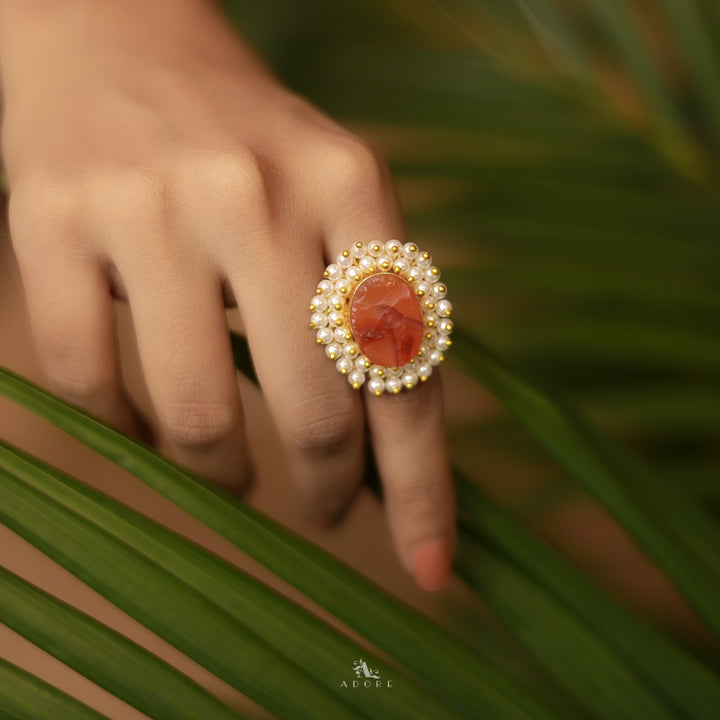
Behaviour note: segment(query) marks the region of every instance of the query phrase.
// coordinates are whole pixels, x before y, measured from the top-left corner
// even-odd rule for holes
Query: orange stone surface
[[[422,310],[413,290],[409,283],[399,276],[388,273],[381,273],[370,276],[361,282],[353,294],[350,310],[350,318],[353,334],[362,351],[372,363],[386,367],[399,367],[405,364],[417,354],[421,345],[424,331]]]

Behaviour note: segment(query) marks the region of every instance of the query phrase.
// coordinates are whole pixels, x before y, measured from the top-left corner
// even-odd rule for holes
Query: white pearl
[[[362,271],[357,267],[350,267],[346,272],[346,278],[353,284],[357,282],[361,279],[362,275]]]
[[[413,371],[408,371],[403,374],[402,379],[403,385],[407,388],[411,388],[415,386],[419,381],[417,373]]]
[[[365,373],[358,370],[354,370],[348,374],[348,379],[349,383],[355,387],[359,387],[365,382],[366,378]]]
[[[400,392],[402,388],[402,383],[400,379],[396,377],[391,377],[386,380],[385,385],[386,390],[391,393],[396,394]]]
[[[328,318],[330,325],[334,327],[340,327],[344,322],[344,314],[340,311],[333,311],[329,313]]]
[[[326,346],[325,351],[327,356],[331,359],[335,359],[339,357],[342,353],[342,347],[338,344],[333,342]]]
[[[373,257],[369,256],[365,256],[360,259],[359,264],[360,269],[364,272],[371,272],[375,270],[375,261]]]
[[[317,331],[316,337],[320,340],[322,344],[326,345],[333,341],[333,332],[331,328],[325,327]]]
[[[320,295],[314,295],[310,303],[314,310],[318,312],[323,312],[327,308],[328,302],[327,297]]]
[[[395,257],[393,264],[393,269],[397,269],[400,273],[408,273],[410,269],[410,265],[409,261],[405,258],[401,257]]]
[[[451,343],[450,339],[445,336],[439,336],[436,341],[436,346],[440,351],[446,350],[450,347]]]
[[[345,255],[341,253],[337,256],[336,264],[344,269],[348,268],[352,265],[353,261],[353,257],[351,254]]]
[[[417,266],[413,266],[408,272],[408,276],[414,281],[419,281],[424,277],[424,273],[423,269]]]
[[[334,338],[336,342],[342,345],[347,342],[347,331],[343,328],[337,328],[334,334]]]
[[[402,243],[395,239],[393,239],[385,244],[385,252],[390,256],[396,257],[401,253],[402,249]]]
[[[439,328],[440,332],[447,335],[451,333],[454,327],[454,325],[452,321],[448,319],[443,319],[440,321]]]
[[[376,395],[381,395],[385,388],[385,381],[380,378],[372,377],[368,382],[368,388],[370,392]]]
[[[401,368],[391,368],[385,367],[384,370],[386,377],[398,377],[400,376],[402,371]]]
[[[433,285],[433,291],[432,289],[433,294],[436,298],[441,299],[445,297],[447,290],[443,283],[437,283]]]
[[[336,363],[336,367],[338,371],[345,375],[349,374],[353,370],[354,364],[349,358],[345,357],[340,357]]]
[[[371,256],[375,257],[379,257],[383,253],[384,247],[383,243],[376,242],[372,242],[368,247],[368,252]]]
[[[418,294],[423,294],[421,295],[427,296],[431,294],[433,289],[431,284],[426,281],[422,280],[417,284],[417,290]]]
[[[386,272],[391,270],[393,266],[393,259],[389,256],[383,255],[377,258],[377,267],[382,271]]]
[[[421,357],[426,357],[429,353],[431,350],[430,345],[427,341],[423,341],[420,347],[420,349],[418,353]]]
[[[432,283],[440,279],[440,272],[438,268],[434,266],[432,266],[425,271],[425,278],[427,281]]]
[[[343,296],[348,295],[350,288],[350,283],[345,277],[336,282],[334,288],[337,293]]]
[[[338,304],[342,308],[345,304],[345,299],[341,294],[335,293],[328,298],[328,304],[330,308],[336,310],[338,309]]]
[[[327,277],[330,281],[335,282],[340,279],[343,275],[343,270],[339,265],[335,264],[331,264],[327,266],[326,271]]]
[[[323,296],[330,296],[334,291],[334,283],[327,279],[325,279],[319,282],[318,287],[321,291]]]
[[[418,366],[417,371],[418,376],[421,381],[425,381],[431,376],[433,368],[429,363],[423,363]]]
[[[409,259],[413,259],[417,257],[419,251],[417,247],[414,243],[408,242],[403,247],[402,251],[404,256]]]
[[[371,376],[378,377],[385,377],[385,368],[377,365],[373,365],[369,372]]]
[[[356,258],[360,258],[364,256],[366,252],[366,249],[364,244],[360,242],[354,243],[351,249],[351,254]]]
[[[350,341],[345,344],[343,351],[344,355],[351,358],[355,358],[359,352],[359,346],[355,341]]]
[[[435,366],[443,361],[443,357],[442,353],[438,350],[433,350],[429,355],[428,361],[431,365]]]
[[[311,322],[312,327],[317,329],[325,327],[328,323],[328,316],[324,313],[320,312],[312,313],[310,322]]]
[[[439,323],[439,319],[437,315],[433,312],[429,312],[424,314],[424,323],[426,327],[431,328],[437,328]]]
[[[370,367],[370,363],[366,356],[361,355],[355,359],[355,366],[359,371],[365,372]]]
[[[432,259],[428,252],[427,256],[423,253],[417,257],[416,262],[420,267],[424,269],[428,269],[432,264]]]
[[[444,299],[437,302],[437,311],[438,315],[447,317],[451,315],[453,307],[451,301]]]

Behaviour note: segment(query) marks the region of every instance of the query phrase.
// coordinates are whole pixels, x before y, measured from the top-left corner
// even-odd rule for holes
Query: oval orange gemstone
[[[372,363],[386,367],[399,367],[405,364],[417,354],[421,345],[424,331],[422,310],[413,290],[409,283],[400,277],[389,273],[381,273],[370,276],[361,282],[353,294],[350,310],[350,319],[353,333],[362,351]]]

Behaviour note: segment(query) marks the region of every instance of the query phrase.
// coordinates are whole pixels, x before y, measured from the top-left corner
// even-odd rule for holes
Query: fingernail
[[[450,574],[450,554],[448,542],[441,540],[423,543],[415,549],[413,555],[413,567],[416,580],[420,587],[427,592],[436,592],[444,587]]]

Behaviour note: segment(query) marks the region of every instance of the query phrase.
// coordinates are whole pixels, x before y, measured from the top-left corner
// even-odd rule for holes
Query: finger
[[[127,433],[141,436],[145,435],[144,425],[134,410],[122,383],[117,354],[114,311],[109,288],[100,269],[89,261],[83,262],[58,249],[56,257],[28,258],[20,251],[18,255],[27,299],[28,310],[39,359],[53,391],[63,398]],[[47,247],[67,247],[62,238],[55,237]]]
[[[366,391],[366,413],[378,467],[384,486],[388,516],[395,543],[401,558],[423,588],[433,590],[441,588],[447,580],[455,544],[455,502],[444,430],[441,392],[438,377],[398,396],[371,397]],[[343,163],[348,171],[345,186],[346,195],[342,214],[335,213],[335,222],[328,233],[328,248],[332,257],[344,250],[350,250],[347,239],[384,244],[393,238],[404,239],[402,215],[389,172],[367,147],[355,144]]]
[[[143,370],[154,407],[158,415],[163,442],[162,449],[180,464],[233,490],[239,490],[249,477],[250,471],[241,405],[224,311],[220,283],[209,269],[195,268],[171,258],[165,258],[164,262],[143,267],[118,267],[128,293]]]
[[[313,250],[286,243],[283,257],[293,257],[292,265],[284,265],[281,258],[263,258],[265,270],[262,275],[248,267],[236,267],[231,276],[231,283],[239,305],[258,376],[285,447],[293,478],[299,490],[307,513],[320,523],[336,522],[348,506],[361,482],[363,470],[363,440],[364,418],[362,404],[358,396],[317,345],[315,335],[308,327],[310,312],[308,308],[324,266],[318,243]]]
[[[449,575],[456,540],[455,501],[444,423],[440,378],[435,374],[426,382],[398,395],[366,396],[366,411],[378,468],[383,485],[390,526],[400,556],[421,587],[431,592],[443,587]]]

